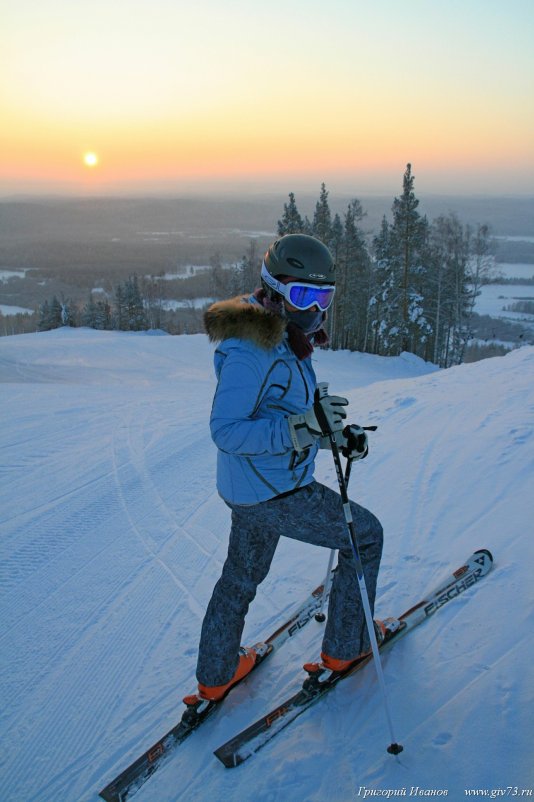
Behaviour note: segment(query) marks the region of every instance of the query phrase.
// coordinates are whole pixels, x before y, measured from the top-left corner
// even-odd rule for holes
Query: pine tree
[[[56,296],[54,295],[50,304],[49,313],[49,322],[48,329],[50,330],[62,327],[63,323],[62,316],[62,306]]]
[[[233,265],[229,271],[224,271],[226,272],[224,285],[228,294],[232,297],[239,294],[250,293],[260,284],[261,258],[258,255],[257,240],[250,240],[248,251],[237,264]]]
[[[344,227],[340,215],[336,213],[331,227],[332,235],[329,247],[335,263],[337,264],[341,247],[343,242],[344,232]]]
[[[333,236],[331,211],[329,205],[328,199],[329,193],[326,189],[325,183],[321,183],[321,188],[320,197],[316,205],[312,225],[312,229],[313,235],[324,243],[325,245],[330,246]]]
[[[77,323],[77,319],[78,313],[76,308],[69,299],[65,299],[63,295],[61,303],[61,326],[70,327],[75,327]]]
[[[424,326],[421,303],[422,299],[417,286],[420,282],[420,275],[424,269],[422,261],[426,237],[426,220],[423,220],[417,211],[419,201],[415,196],[413,188],[414,180],[411,170],[411,164],[407,164],[403,179],[403,194],[395,199],[393,205],[393,223],[392,238],[395,244],[396,255],[401,282],[401,295],[402,313],[401,317],[402,341],[402,349],[416,351],[418,336],[417,329]]]
[[[222,299],[229,296],[230,273],[223,268],[220,253],[216,252],[210,259],[210,265],[211,263],[209,278],[211,296],[215,299]]]
[[[359,224],[365,215],[359,201],[354,199],[349,205],[345,218],[345,246],[347,257],[351,266],[348,276],[348,285],[351,302],[350,314],[352,318],[349,325],[350,337],[350,348],[366,352],[368,347],[369,331],[369,304],[371,289],[371,260],[363,232]]]
[[[110,330],[112,327],[112,312],[110,304],[105,300],[98,300],[96,303],[95,326],[96,330]]]
[[[384,215],[379,233],[373,240],[373,246],[375,262],[373,289],[369,303],[370,326],[373,333],[373,340],[372,351],[377,354],[390,355],[400,353],[399,336],[399,311],[401,303],[399,272],[395,269],[394,249],[392,242],[392,228]]]
[[[143,301],[145,314],[148,328],[153,329],[161,329],[163,325],[164,309],[164,301],[163,297],[166,281],[158,280],[154,275],[143,277],[140,290]],[[162,270],[160,276],[164,275]]]
[[[94,296],[91,294],[88,301],[84,307],[81,314],[81,325],[89,327],[98,330],[108,330],[112,328],[112,316],[110,304],[104,300],[99,300],[95,301]]]
[[[116,288],[115,293],[115,298],[113,322],[113,327],[120,331],[128,331],[128,319],[127,308],[125,298],[125,291],[123,285],[119,284]]]
[[[378,295],[382,302],[382,314],[378,333],[386,354],[397,355],[403,350],[419,353],[426,348],[426,343],[432,331],[424,313],[424,291],[427,267],[425,263],[427,247],[428,222],[416,211],[419,203],[413,191],[414,177],[408,163],[403,179],[403,193],[393,201],[393,222],[387,232],[387,249],[383,249],[385,240],[379,243],[375,237],[375,249],[381,250],[380,266],[379,270],[381,285],[378,289]]]
[[[458,364],[462,361],[469,334],[468,322],[473,291],[469,285],[469,266],[471,255],[471,231],[468,226],[464,226],[453,213],[436,219],[431,226],[429,242],[429,270],[427,276],[426,305],[426,316],[432,324],[432,353],[427,356],[442,367]]]
[[[336,267],[336,282],[337,290],[334,298],[334,302],[328,311],[326,321],[326,327],[332,348],[337,348],[338,336],[338,330],[337,315],[340,296],[340,288],[343,281],[343,271],[339,261],[339,255],[342,247],[344,231],[342,222],[340,216],[336,213],[332,226],[332,239],[330,244],[330,248]]]
[[[304,230],[304,223],[300,214],[298,211],[294,193],[290,192],[289,195],[289,203],[284,203],[284,214],[277,224],[277,232],[280,237],[288,234],[302,233]]]
[[[240,262],[233,264],[229,271],[228,290],[229,297],[234,297],[245,293],[245,288],[243,274],[243,261],[241,260]]]
[[[46,331],[50,330],[50,307],[47,299],[39,306],[39,310],[38,331]]]
[[[314,232],[314,229],[312,221],[310,221],[307,215],[306,215],[303,222],[303,229],[302,233],[303,233],[310,236],[316,236]]]
[[[148,329],[148,322],[144,306],[144,302],[140,291],[138,282],[137,275],[133,275],[125,282],[124,293],[128,330],[135,331],[139,331]]]
[[[96,305],[92,294],[91,294],[88,301],[82,310],[81,317],[81,325],[87,327],[96,329]]]
[[[338,253],[334,315],[335,321],[333,341],[333,347],[355,350],[365,350],[367,346],[368,326],[368,312],[371,262],[363,234],[358,225],[364,215],[360,202],[354,199],[349,205],[345,216],[342,241]]]
[[[241,269],[244,292],[252,292],[260,283],[261,259],[258,254],[257,240],[251,239],[249,246],[248,251],[243,257],[241,263]]]
[[[470,249],[471,231],[469,226],[464,227],[455,215],[451,214],[449,218],[448,243],[447,279],[450,290],[450,313],[448,323],[449,340],[444,362],[444,367],[462,363],[469,334],[467,323],[470,295],[468,269],[470,257]]]

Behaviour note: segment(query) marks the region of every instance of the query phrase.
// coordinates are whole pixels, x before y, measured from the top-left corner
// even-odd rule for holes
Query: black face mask
[[[320,310],[290,311],[286,310],[285,315],[288,321],[296,325],[308,335],[312,334],[321,328],[324,313]]]

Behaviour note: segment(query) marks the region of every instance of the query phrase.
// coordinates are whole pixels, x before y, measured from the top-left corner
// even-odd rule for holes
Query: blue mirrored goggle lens
[[[324,311],[329,307],[333,300],[335,289],[334,287],[304,287],[297,284],[289,284],[288,300],[293,307],[304,310],[316,305]]]

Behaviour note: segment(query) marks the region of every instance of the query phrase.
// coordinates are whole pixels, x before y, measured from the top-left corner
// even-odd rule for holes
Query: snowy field
[[[7,316],[25,313],[31,314],[35,310],[31,309],[12,305],[8,305],[0,304],[0,313]]]
[[[493,283],[482,287],[475,304],[475,313],[501,319],[505,319],[513,323],[523,323],[528,328],[534,328],[534,315],[521,312],[511,311],[506,308],[518,301],[525,300],[534,300],[534,286],[530,284],[505,284]],[[514,263],[501,263],[496,266],[498,273],[507,279],[534,279],[534,264]]]
[[[511,311],[507,308],[518,301],[534,300],[534,285],[493,284],[489,284],[482,287],[475,305],[475,312],[482,315],[487,315],[491,317],[505,319],[516,322],[534,323],[534,315],[521,312]]]
[[[199,297],[199,298],[180,300],[168,300],[162,302],[162,308],[166,310],[187,309],[202,309],[212,303],[216,299],[205,297]]]
[[[26,274],[32,268],[14,269],[0,269],[0,282],[5,283],[12,278],[25,278]]]
[[[214,491],[215,450],[209,438],[208,421],[213,391],[212,348],[204,335],[174,337],[66,329],[0,339],[2,481],[1,485],[0,596],[1,802],[97,802],[97,791],[179,720],[182,695],[193,690],[197,643],[202,616],[225,557],[230,512]],[[495,569],[482,583],[449,604],[383,657],[397,737],[406,747],[399,759],[387,754],[388,734],[373,667],[347,680],[239,769],[227,770],[211,755],[214,749],[296,689],[302,676],[301,663],[319,656],[322,626],[313,621],[266,662],[133,798],[138,802],[319,802],[363,799],[362,790],[447,790],[449,800],[464,799],[464,789],[528,789],[534,786],[532,751],[534,585],[533,581],[534,348],[525,347],[502,357],[440,371],[408,354],[394,359],[342,352],[316,354],[317,375],[351,400],[351,420],[380,427],[372,437],[370,456],[352,470],[351,496],[377,513],[386,529],[376,615],[400,614],[476,548],[489,548],[495,556]],[[324,576],[328,553],[283,537],[271,570],[249,612],[244,641],[250,643],[269,634]],[[335,487],[335,476],[329,452],[319,454],[317,478]]]
[[[496,268],[498,273],[506,278],[530,279],[534,278],[534,264],[530,263],[497,263]]]

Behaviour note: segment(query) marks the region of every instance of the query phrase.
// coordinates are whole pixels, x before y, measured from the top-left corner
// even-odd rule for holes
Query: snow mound
[[[207,426],[213,392],[212,347],[203,335],[172,337],[78,330],[0,338],[2,480],[0,549],[2,748],[2,802],[96,802],[98,790],[179,719],[182,695],[192,690],[200,622],[226,553],[229,512],[214,490],[215,453]],[[531,788],[534,780],[530,749],[534,606],[532,512],[534,453],[534,348],[522,348],[503,357],[442,371],[406,353],[394,359],[344,352],[315,352],[318,377],[349,398],[352,421],[377,425],[369,458],[353,467],[350,495],[379,515],[386,531],[376,615],[399,614],[477,548],[490,548],[496,565],[486,580],[451,603],[383,657],[396,733],[406,749],[398,759],[387,754],[388,733],[372,666],[346,681],[238,770],[226,771],[210,752],[298,687],[301,663],[318,655],[323,627],[313,621],[232,694],[210,723],[193,735],[135,796],[136,802],[225,799],[264,802],[314,802],[362,799],[365,791],[447,791],[450,799],[462,799],[467,789]],[[245,631],[246,643],[267,635],[324,576],[328,554],[283,537],[269,575],[250,610]],[[336,487],[330,454],[322,452],[316,478]]]

